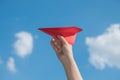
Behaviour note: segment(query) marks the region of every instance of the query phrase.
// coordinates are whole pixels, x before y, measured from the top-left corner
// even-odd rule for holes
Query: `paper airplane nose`
[[[82,29],[75,26],[70,26],[68,27],[64,27],[50,28],[37,28],[40,30],[48,34],[49,35],[54,36],[52,37],[57,37],[57,35],[63,36],[69,44],[73,45],[74,44],[77,33],[82,31]]]

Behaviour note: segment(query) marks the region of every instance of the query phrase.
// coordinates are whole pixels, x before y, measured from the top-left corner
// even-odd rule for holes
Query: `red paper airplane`
[[[40,30],[48,34],[49,35],[50,35],[56,38],[57,36],[58,35],[63,36],[66,40],[66,42],[67,40],[69,44],[73,45],[76,37],[77,33],[82,31],[82,29],[75,26],[71,26],[67,27],[63,27],[51,28],[37,28]]]

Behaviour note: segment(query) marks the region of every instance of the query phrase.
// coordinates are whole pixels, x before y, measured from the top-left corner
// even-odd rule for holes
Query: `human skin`
[[[72,45],[71,45],[65,40],[63,36],[57,36],[57,38],[53,38],[51,41],[51,44],[56,53],[56,54],[58,58],[62,64],[66,73],[68,80],[83,80],[78,68],[78,67],[75,61],[73,56]]]

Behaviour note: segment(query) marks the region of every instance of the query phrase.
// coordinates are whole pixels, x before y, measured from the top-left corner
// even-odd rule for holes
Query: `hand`
[[[68,42],[63,38],[65,37],[59,36],[57,38],[53,38],[51,41],[51,44],[55,51],[58,57],[62,63],[64,67],[68,80],[83,80],[78,68],[76,63],[73,57],[72,46],[73,45],[68,44]]]
[[[62,63],[65,64],[69,61],[67,60],[71,60],[69,59],[73,58],[72,45],[71,45],[67,42],[63,36],[58,36],[57,38],[53,38],[51,41],[51,44],[55,51],[57,55],[57,56]]]

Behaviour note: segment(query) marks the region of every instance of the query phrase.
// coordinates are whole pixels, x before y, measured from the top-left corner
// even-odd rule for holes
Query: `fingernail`
[[[52,40],[53,41],[55,41],[54,37]]]

